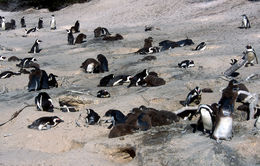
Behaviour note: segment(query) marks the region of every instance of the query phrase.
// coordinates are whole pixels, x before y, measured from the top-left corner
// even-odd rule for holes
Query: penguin
[[[4,27],[5,25],[5,30],[11,30],[16,28],[16,24],[15,20],[11,19],[11,21],[6,23],[5,23]]]
[[[244,13],[242,16],[242,28],[248,29],[246,28],[251,28],[251,26],[250,22],[248,18]]]
[[[21,73],[20,72],[16,73],[11,71],[5,71],[1,73],[0,74],[0,79],[10,78],[12,76],[17,75],[21,75]]]
[[[38,68],[34,68],[36,69],[32,70],[29,76],[28,91],[34,91],[44,89],[49,89],[48,80],[48,76],[46,72],[47,71],[42,70]]]
[[[130,85],[129,83],[128,88],[132,87],[133,86],[137,86],[141,84],[138,84],[142,82],[142,80],[143,80],[149,75],[149,71],[146,69],[143,70],[143,71],[137,74],[133,77],[130,79]]]
[[[201,42],[194,50],[195,51],[201,51],[206,49],[206,43],[205,42]]]
[[[21,25],[22,28],[26,27],[26,25],[25,21],[24,16],[23,16],[20,21]]]
[[[126,135],[133,134],[136,129],[137,131],[137,128],[135,126],[123,123],[124,124],[118,124],[111,129],[109,133],[108,138],[114,138]]]
[[[212,106],[204,104],[200,104],[202,105],[199,105],[197,112],[200,114],[200,118],[197,125],[198,127],[200,122],[201,124],[202,122],[203,128],[203,133],[206,134],[206,132],[209,132],[209,134],[212,134],[214,130],[214,128],[216,117],[216,111]]]
[[[0,61],[5,61],[6,59],[6,57],[5,56],[1,56],[0,54]]]
[[[31,63],[32,63],[38,60],[35,59],[37,58],[24,58],[24,60],[23,58],[19,64],[16,64],[16,66],[23,68],[29,68]]]
[[[86,118],[86,123],[89,125],[93,125],[97,123],[98,123],[99,119],[100,119],[100,117],[95,111],[91,109],[87,109],[87,114],[88,114]]]
[[[151,37],[149,37],[144,40],[144,44],[143,48],[142,48],[135,52],[135,53],[140,54],[147,54],[149,52],[149,48],[152,47],[153,38]]]
[[[68,39],[68,45],[74,45],[74,37],[71,30],[66,30],[68,34],[67,41]]]
[[[41,16],[38,21],[38,29],[42,29],[43,27],[43,18]]]
[[[178,66],[181,68],[188,68],[196,66],[195,65],[193,60],[185,60],[180,63],[178,63]]]
[[[12,56],[8,58],[8,62],[17,61],[21,61],[21,59],[15,56]]]
[[[137,126],[141,131],[145,131],[149,130],[152,126],[152,124],[151,119],[149,115],[144,113],[141,113],[137,118]]]
[[[42,74],[40,81],[40,89],[49,89],[49,77],[46,71],[45,70],[41,70]]]
[[[38,39],[37,38],[31,49],[28,53],[39,53],[42,49],[39,48],[39,45],[42,41]]]
[[[241,58],[244,59],[248,60],[247,61],[245,65],[245,67],[248,67],[249,65],[253,66],[254,60],[256,60],[256,64],[258,64],[258,59],[256,55],[255,51],[252,47],[251,45],[247,45],[246,48],[246,52],[242,53],[245,55]]]
[[[116,36],[104,36],[102,40],[109,41],[123,40],[123,36],[119,34],[114,35]]]
[[[236,59],[231,59],[231,61],[230,65],[234,65],[239,61]]]
[[[151,31],[155,28],[152,26],[147,26],[146,24],[145,28],[145,32],[150,31]]]
[[[133,77],[130,75],[119,75],[117,76],[116,76],[109,80],[108,84],[106,85],[109,87],[113,86],[122,85],[125,83],[129,83],[131,78]]]
[[[161,51],[166,51],[164,50],[172,49],[179,46],[178,45],[176,42],[168,40],[163,40],[165,41],[161,41],[159,44],[160,47],[161,45]]]
[[[184,106],[188,106],[192,103],[194,103],[198,105],[200,103],[201,99],[201,93],[202,93],[200,88],[198,86],[196,87],[188,93],[188,94],[184,103]]]
[[[50,23],[50,29],[52,30],[56,30],[56,22],[55,17],[56,16],[52,15]]]
[[[158,47],[149,47],[148,52],[148,54],[159,53],[160,52],[160,48]]]
[[[99,90],[97,93],[97,97],[100,98],[109,98],[110,97],[110,93],[106,90],[105,89],[103,90]]]
[[[176,42],[176,43],[178,47],[182,47],[187,46],[194,45],[194,42],[190,39],[186,38],[188,39],[181,40]]]
[[[36,120],[30,125],[28,125],[28,128],[31,129],[46,130],[54,127],[60,123],[65,121],[63,121],[63,120],[56,116],[52,116],[48,117],[42,117]]]
[[[86,39],[87,36],[85,34],[81,33],[76,37],[75,44],[80,44],[84,42],[87,42],[82,40]]]
[[[143,86],[152,87],[161,86],[166,84],[166,81],[164,79],[154,75],[150,75],[150,72],[149,74],[144,80]]]
[[[38,29],[37,27],[34,27],[30,29],[29,30],[25,29],[25,34],[27,35],[31,33],[31,32],[35,32],[39,30]]]
[[[114,74],[110,74],[106,76],[101,79],[98,86],[102,87],[106,87],[110,81],[111,80],[115,77]]]
[[[102,27],[98,27],[94,30],[94,34],[95,38],[107,36],[111,35],[108,30],[107,28]]]
[[[1,21],[2,20],[1,26],[2,30],[6,30],[5,21],[5,17],[2,17]]]
[[[75,32],[76,33],[80,32],[79,27],[80,29],[80,24],[78,20],[75,22],[74,28]]]
[[[98,56],[97,54],[97,58],[100,63],[100,68],[101,72],[108,72],[109,71],[108,66],[108,62],[106,58],[103,54],[99,54]]]
[[[58,77],[58,76],[51,73],[50,73],[48,77],[48,83],[49,87],[56,87],[57,89],[58,85],[58,81],[57,83],[56,77]]]
[[[86,73],[99,73],[100,71],[100,63],[96,60],[92,58],[89,58],[83,62],[80,68],[83,68]]]
[[[35,98],[35,103],[38,111],[42,111],[53,112],[53,108],[54,108],[52,100],[50,96],[45,92],[40,92]]]
[[[106,121],[106,123],[107,123],[111,122],[112,124],[107,128],[109,129],[116,125],[121,123],[125,123],[126,117],[122,112],[118,110],[111,109],[107,111],[104,116],[107,117],[111,117],[111,119]]]

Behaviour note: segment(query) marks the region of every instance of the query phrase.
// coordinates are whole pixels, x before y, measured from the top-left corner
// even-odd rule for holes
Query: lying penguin
[[[36,120],[30,125],[28,125],[28,128],[31,129],[46,130],[54,127],[60,123],[65,121],[63,121],[63,120],[56,116],[52,116],[48,117],[42,117]]]

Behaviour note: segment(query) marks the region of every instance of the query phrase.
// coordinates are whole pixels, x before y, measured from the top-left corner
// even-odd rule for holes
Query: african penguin
[[[2,61],[6,60],[6,57],[5,56],[1,56],[0,54],[0,61]]]
[[[74,45],[74,37],[71,30],[68,29],[66,30],[68,34],[67,38],[68,42],[68,45]]]
[[[49,87],[56,87],[57,89],[58,85],[58,81],[57,83],[56,77],[58,77],[58,76],[51,73],[50,73],[48,77],[48,83]]]
[[[197,110],[200,115],[200,117],[199,121],[202,123],[203,127],[203,133],[209,132],[211,135],[214,129],[215,118],[216,114],[215,109],[212,108],[212,106],[204,104],[200,104],[202,105],[199,105],[198,110]]]
[[[0,79],[10,78],[12,76],[17,75],[21,75],[20,71],[19,73],[15,73],[11,71],[5,71],[1,73],[0,74]]]
[[[160,47],[161,45],[161,51],[164,51],[169,49],[173,49],[174,47],[178,47],[177,43],[173,41],[167,40],[163,40],[165,41],[161,41],[159,44]]]
[[[141,82],[149,75],[149,71],[146,69],[143,70],[143,71],[137,74],[133,77],[130,79],[130,85],[129,83],[128,88],[133,86],[137,86],[140,85]]]
[[[34,68],[36,69],[32,70],[29,76],[28,91],[34,91],[42,89],[49,89],[48,80],[48,76],[46,72],[47,71],[42,70],[38,68]]]
[[[181,68],[188,68],[196,66],[195,65],[193,60],[185,60],[180,63],[178,63],[178,66]]]
[[[242,59],[246,59],[247,60],[247,64],[246,62],[245,67],[248,67],[248,65],[254,66],[253,65],[255,59],[257,64],[258,64],[258,59],[256,55],[255,51],[252,47],[251,45],[247,45],[246,48],[246,52],[244,52],[244,55]]]
[[[103,77],[100,81],[99,85],[97,86],[103,87],[107,86],[110,81],[111,80],[115,77],[114,74],[110,74],[108,75]]]
[[[114,86],[121,85],[125,83],[129,83],[131,78],[133,77],[129,75],[119,75],[117,76],[116,76],[109,80],[108,84],[106,85],[109,87]]]
[[[102,37],[106,36],[111,35],[108,30],[107,28],[102,27],[98,27],[94,30],[94,34],[95,38]]]
[[[42,111],[53,112],[53,108],[54,108],[52,100],[50,96],[45,92],[40,92],[35,98],[35,103],[38,111]]]
[[[25,34],[27,35],[31,33],[31,32],[35,32],[39,30],[38,29],[37,27],[34,27],[30,29],[29,30],[25,29]]]
[[[198,105],[200,103],[201,99],[201,93],[202,93],[200,88],[198,86],[196,87],[192,90],[189,92],[187,96],[184,104],[185,106],[189,106],[190,104],[194,102],[194,103]]]
[[[151,31],[155,28],[152,26],[147,26],[146,24],[145,28],[145,32],[150,31]]]
[[[100,63],[100,68],[101,72],[108,72],[109,71],[108,66],[108,62],[106,58],[103,54],[99,54],[98,56],[97,54],[97,58]]]
[[[28,53],[39,53],[42,49],[39,48],[39,46],[42,41],[38,39],[37,38],[31,49]]]
[[[36,58],[26,58],[22,59],[20,63],[15,66],[17,66],[23,68],[29,68],[31,63],[35,62],[36,60],[37,62]]]
[[[48,117],[42,117],[36,120],[30,125],[28,125],[28,128],[31,129],[46,130],[54,127],[60,123],[65,121],[63,121],[63,120],[56,116],[52,116]]]
[[[80,44],[84,42],[87,42],[82,40],[86,39],[87,36],[85,34],[81,33],[76,37],[75,44]]]
[[[99,119],[100,119],[100,117],[95,111],[91,109],[87,109],[87,114],[88,114],[86,118],[86,123],[89,125],[93,125],[97,123],[98,123]]]
[[[50,22],[50,29],[52,30],[56,30],[56,23],[55,16],[53,14]]]
[[[153,47],[152,46],[153,38],[151,37],[149,37],[144,40],[144,44],[143,48],[140,49],[136,52],[134,53],[143,54],[147,54],[149,52],[149,48]]]
[[[111,119],[106,121],[106,123],[113,123],[108,127],[109,129],[116,125],[121,123],[125,123],[126,118],[124,114],[120,111],[118,110],[111,109],[107,111],[104,116],[106,117],[110,117]]]
[[[251,28],[251,26],[250,22],[248,18],[244,13],[242,16],[242,28],[248,29],[246,28]]]
[[[206,46],[206,43],[205,42],[201,42],[195,49],[195,51],[200,51],[205,50]]]
[[[239,61],[236,59],[231,59],[231,63],[229,64],[233,65],[237,63]]]
[[[80,67],[81,68],[83,68],[86,73],[99,73],[100,71],[100,63],[96,60],[92,58],[88,58],[88,59],[84,61]]]
[[[100,98],[109,98],[110,97],[110,93],[106,90],[105,89],[103,90],[99,90],[97,93],[97,97]]]
[[[22,17],[20,21],[21,25],[22,28],[26,27],[26,25],[24,17]]]
[[[43,18],[41,16],[38,21],[38,29],[42,29],[43,27]]]

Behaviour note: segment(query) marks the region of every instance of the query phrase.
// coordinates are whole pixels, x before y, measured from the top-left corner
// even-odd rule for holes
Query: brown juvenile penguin
[[[144,80],[146,82],[146,86],[151,87],[152,87],[158,86],[165,85],[165,83],[166,83],[164,79],[160,78],[157,76],[152,75],[148,75]]]
[[[116,36],[106,36],[102,39],[108,41],[122,40],[123,38],[123,36],[119,34],[114,35]]]
[[[75,44],[80,44],[84,42],[83,40],[86,39],[87,36],[85,34],[81,33],[76,37]]]
[[[113,138],[122,136],[126,135],[133,134],[135,130],[136,130],[138,129],[134,127],[136,126],[132,126],[127,124],[118,124],[112,128],[108,136],[108,138]]]
[[[152,47],[153,38],[151,37],[149,37],[144,40],[144,44],[143,48],[139,49],[136,53],[143,54],[147,54],[149,52],[149,48]]]
[[[95,38],[100,37],[111,35],[108,30],[107,28],[102,27],[98,27],[94,30],[94,34]]]
[[[98,73],[100,69],[99,70],[100,66],[100,63],[96,60],[92,58],[89,58],[83,62],[80,68],[83,68],[85,72],[90,73]]]

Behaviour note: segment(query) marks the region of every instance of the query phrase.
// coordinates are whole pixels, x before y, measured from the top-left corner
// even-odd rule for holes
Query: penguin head
[[[56,16],[52,15],[50,16],[53,18]]]
[[[38,39],[37,38],[36,43],[40,44],[42,41]]]
[[[5,22],[5,17],[2,17],[2,22]]]
[[[71,29],[66,29],[67,33],[70,33],[71,31]]]
[[[2,61],[6,59],[6,57],[4,56],[0,56],[0,60]]]
[[[246,49],[252,49],[252,46],[248,44],[246,47]]]
[[[65,121],[56,116],[53,116],[53,122],[56,123],[60,123]]]
[[[199,95],[203,92],[201,90],[197,85],[195,88],[196,93]]]
[[[34,62],[38,60],[36,58],[32,58],[31,61]]]

